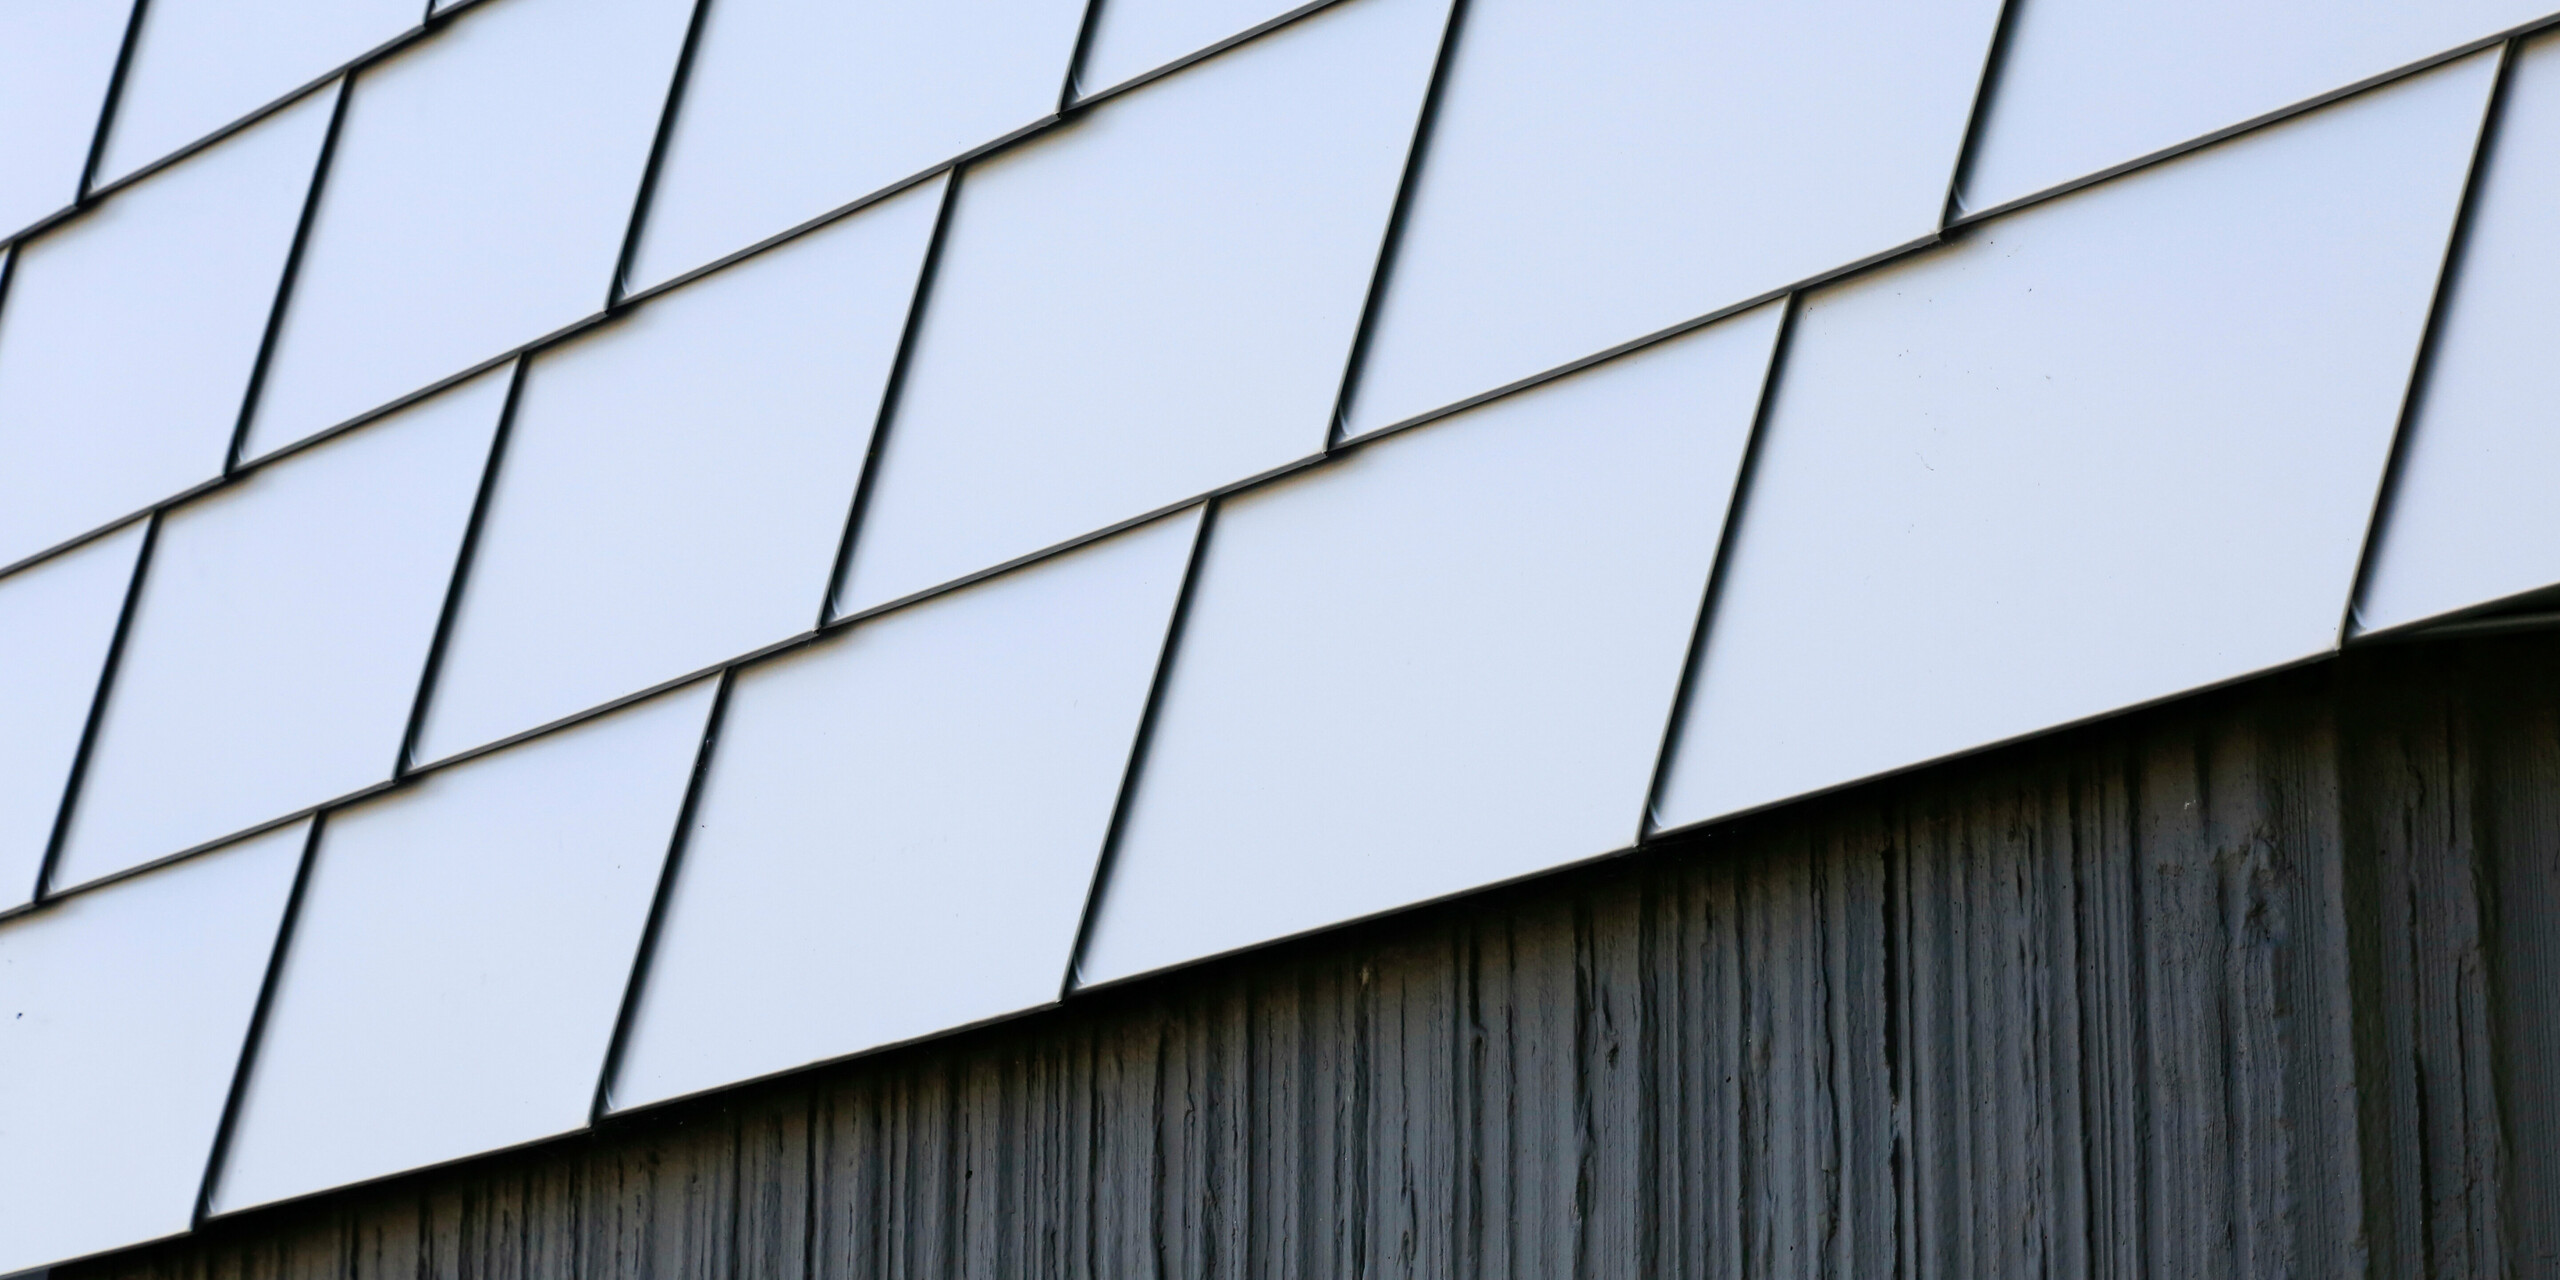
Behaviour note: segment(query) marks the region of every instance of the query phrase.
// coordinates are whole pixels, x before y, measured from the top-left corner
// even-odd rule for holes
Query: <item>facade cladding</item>
[[[1868,894],[1914,939],[1968,893],[1908,850],[1881,872],[1840,852],[1929,806],[2076,833],[1979,875],[2071,901],[2075,1012],[2017,1013],[2011,1033],[2124,1074],[1921,1105],[1856,1090],[1976,1051],[1899,1013],[1874,1062],[1779,1043],[1729,971],[1646,970],[1646,1069],[1732,1052],[1796,1091],[1730,1132],[1593,1109],[1556,1131],[1667,1124],[1699,1141],[1630,1172],[1552,1166],[1577,1224],[1623,1212],[1647,1274],[1783,1272],[1943,1267],[1840,1205],[1919,1202],[1932,1115],[2073,1106],[2084,1182],[2111,1141],[2240,1210],[2083,1185],[2062,1273],[2336,1274],[2445,1225],[2440,1201],[2550,1163],[2545,1120],[2509,1123],[2504,1173],[2364,1164],[2436,1085],[2393,1077],[2347,990],[2361,903],[2451,893],[2442,866],[2333,876],[2340,775],[2319,774],[2311,683],[2418,684],[2450,632],[2532,626],[2560,583],[2560,38],[2550,0],[1606,0],[875,0],[14,0],[0,10],[0,1271],[5,1274],[189,1234],[230,1241],[322,1194],[461,1162],[455,1179],[746,1100],[795,1119],[764,1177],[864,1273],[1222,1271],[1165,1224],[1169,1117],[1145,1189],[1112,1191],[1096,1156],[1053,1179],[1155,1216],[1149,1245],[1028,1245],[963,1266],[956,1228],[898,1220],[879,1185],[821,1213],[817,1149],[926,1143],[891,1065],[771,1077],[1044,1009],[1065,1038],[1011,1097],[1014,1196],[1130,1072],[1194,1073],[1169,1040],[1268,1015],[1273,982],[1322,1005],[1325,939],[1199,964],[1426,903],[1417,934],[1607,1002],[1592,947],[1792,909],[1854,923]],[[1273,1273],[1395,1270],[1322,1252],[1386,1212],[1366,1112],[1288,1167],[1292,1213],[1235,1193]],[[1907,1004],[1924,958],[1843,928],[1743,952],[1833,1030]],[[1409,1165],[1408,1213],[1419,1272],[1580,1274],[1588,1253],[1485,1255],[1484,1208]],[[2057,1119],[1984,1128],[1973,1194],[2027,1196]],[[2456,1268],[2553,1266],[2553,1216],[2511,1205]],[[2255,682],[1974,760],[1939,801],[1910,778],[1809,797],[2261,676]],[[2134,1011],[2224,1038],[2190,1063],[2107,1030]],[[1602,1095],[1563,1057],[1505,1087],[1548,1110]],[[2551,726],[2515,708],[2478,753],[2550,751]],[[1639,849],[1617,877],[1476,891]],[[1728,831],[1779,832],[1711,871],[1685,853]],[[1794,1175],[1741,1178],[1749,1143],[1801,1146]],[[2515,912],[2560,874],[2501,862]],[[2230,747],[2226,703],[2291,726]],[[684,1157],[754,1178],[743,1138]],[[2373,989],[2425,987],[2426,956]]]

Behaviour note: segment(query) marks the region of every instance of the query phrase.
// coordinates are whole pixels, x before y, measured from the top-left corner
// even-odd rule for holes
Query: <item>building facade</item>
[[[1,13],[0,516],[0,1271],[86,1276],[2560,1275],[2560,1067],[2560,637],[2560,28],[2547,0],[2126,5],[2105,0],[1769,0],[910,3],[906,0],[65,0]]]

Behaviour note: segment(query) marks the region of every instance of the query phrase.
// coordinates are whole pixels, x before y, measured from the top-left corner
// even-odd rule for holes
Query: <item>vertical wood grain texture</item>
[[[196,1237],[64,1270],[64,1280],[658,1280],[919,1280],[946,1277],[1965,1277],[2560,1276],[2560,638],[2513,638],[2375,651],[1753,818],[1676,846],[1086,998],[1045,1015],[610,1124],[600,1133],[216,1224]]]

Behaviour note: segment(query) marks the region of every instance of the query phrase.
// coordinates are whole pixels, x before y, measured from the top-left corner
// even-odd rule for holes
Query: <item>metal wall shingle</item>
[[[1973,228],[1955,243],[1805,298],[1774,395],[1658,818],[1665,827],[1700,822],[2334,651],[2499,62],[2494,50],[2212,149]]]

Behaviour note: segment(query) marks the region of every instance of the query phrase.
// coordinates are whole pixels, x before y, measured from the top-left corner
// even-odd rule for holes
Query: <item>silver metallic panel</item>
[[[13,562],[221,475],[331,114],[335,90],[324,91],[127,190],[22,248],[0,322],[0,565]]]
[[[418,750],[433,760],[647,688],[806,631],[816,624],[942,193],[938,181],[639,307],[625,321],[537,357],[529,369]]]
[[[293,457],[165,516],[56,869],[55,884],[66,887],[131,868],[384,780],[393,768],[506,389],[504,372],[484,376],[402,414]]]
[[[220,1213],[537,1140],[584,1127],[714,695],[708,681],[432,775],[395,794],[328,816],[211,1206]]]
[[[729,254],[1026,126],[1055,111],[1085,6],[1082,0],[899,0],[853,5],[826,0],[722,0],[711,7],[654,190],[630,286],[638,290]]]
[[[1079,976],[1086,983],[1116,979],[1450,894],[1623,848],[1633,843],[1781,314],[1773,305],[1356,452],[1329,466],[1226,501],[1216,520]]]
[[[10,1016],[0,1020],[0,1224],[0,1272],[10,1272],[186,1232],[305,842],[309,824],[296,823],[205,856],[0,924],[0,982]]]
[[[2333,649],[2496,65],[2493,53],[1984,226],[1945,248],[1807,298],[1790,343],[1658,816],[1665,827],[1702,821],[2276,667]]]
[[[0,579],[0,910],[23,904],[31,897],[145,535],[145,523],[138,520],[123,529]]]
[[[1200,518],[1196,508],[1058,558],[859,624],[847,635],[739,674],[611,1097],[617,1107],[645,1104],[967,1024],[1056,1000]]]
[[[2560,244],[2552,212],[2560,207],[2560,38],[2547,37],[2527,46],[2510,82],[2420,399],[2408,426],[2391,505],[2382,522],[2356,618],[2366,631],[2396,626],[2560,584],[2560,376]]]
[[[149,0],[101,160],[99,181],[114,181],[213,132],[417,26],[422,14],[415,0]]]
[[[2485,38],[2553,11],[2549,0],[2157,0],[2021,0],[1962,196],[1965,206],[1981,210],[2064,184]]]
[[[866,609],[1174,504],[1321,451],[1446,15],[1447,0],[1356,0],[1097,108],[1069,128],[970,168],[964,180],[838,609]]]
[[[1207,48],[1299,8],[1304,0],[1133,0],[1107,0],[1102,5],[1079,75],[1081,92],[1097,92]]]
[[[6,235],[73,203],[125,31],[133,0],[29,0],[0,7],[0,235]]]
[[[603,308],[693,0],[505,0],[475,8],[432,38],[358,77],[249,436],[249,457],[265,454],[497,356]]]
[[[1702,5],[1675,0],[1471,0],[1349,415],[1354,434],[1404,420],[1935,234],[1998,13],[1998,0],[1813,0],[1807,3]]]

